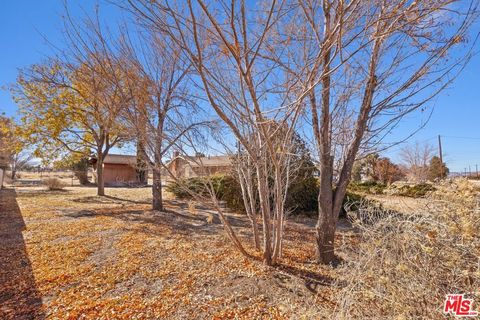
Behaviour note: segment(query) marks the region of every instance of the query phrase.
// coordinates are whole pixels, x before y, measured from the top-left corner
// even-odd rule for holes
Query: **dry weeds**
[[[155,318],[178,319],[310,319],[337,318],[440,318],[445,294],[474,292],[479,280],[478,191],[467,183],[461,182],[443,185],[428,201],[420,202],[414,211],[385,217],[373,224],[359,223],[354,230],[342,220],[336,240],[339,254],[346,263],[336,268],[316,265],[312,260],[314,253],[314,219],[304,217],[289,221],[286,227],[285,251],[280,266],[273,268],[264,267],[252,247],[248,248],[254,258],[246,259],[232,248],[216,215],[197,203],[193,215],[189,203],[168,199],[166,205],[168,212],[149,211],[151,197],[149,188],[107,188],[107,197],[95,197],[95,188],[70,187],[63,191],[46,191],[41,188],[19,188],[1,191],[0,201],[1,239],[5,245],[0,248],[0,287],[0,319],[43,317],[55,319],[148,319]],[[251,239],[249,224],[244,216],[230,213],[228,217],[236,230],[242,237]]]
[[[470,295],[478,303],[480,296],[478,290],[480,275],[480,247],[479,190],[465,180],[458,180],[439,185],[437,191],[431,195],[427,202],[417,205],[415,212],[400,214],[396,211],[374,223],[357,221],[356,226],[360,231],[359,246],[343,249],[349,251],[348,262],[339,271],[339,278],[347,284],[338,294],[339,305],[335,312],[336,318],[347,319],[383,318],[392,319],[439,319],[444,317],[442,308],[446,294],[463,293]]]

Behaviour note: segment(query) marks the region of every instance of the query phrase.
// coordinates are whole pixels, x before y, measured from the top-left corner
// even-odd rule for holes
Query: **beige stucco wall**
[[[231,166],[226,165],[210,166],[202,167],[204,168],[198,167],[191,167],[185,160],[177,158],[169,164],[169,170],[173,173],[176,178],[190,178],[209,175],[219,174],[223,174],[227,173],[231,171]]]

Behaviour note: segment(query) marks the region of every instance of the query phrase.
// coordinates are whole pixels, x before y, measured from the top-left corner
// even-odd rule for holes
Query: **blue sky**
[[[438,134],[441,136],[444,159],[451,171],[462,172],[470,166],[473,173],[476,164],[480,167],[480,88],[479,84],[480,76],[480,55],[475,55],[467,67],[455,81],[451,87],[441,93],[431,104],[433,108],[433,113],[425,128],[421,130],[406,143],[412,143],[416,141],[428,143],[437,149],[438,143]],[[401,135],[407,135],[418,127],[427,116],[416,113],[409,116],[395,133]],[[398,154],[403,145],[399,145],[384,153],[396,160],[400,161]]]
[[[434,103],[434,112],[427,126],[414,136],[409,142],[425,141],[437,146],[436,136],[440,134],[442,138],[445,161],[452,171],[462,171],[470,166],[474,170],[476,164],[480,165],[480,55],[476,55],[472,60],[470,64],[455,82],[452,87],[440,94]],[[15,81],[18,69],[40,61],[44,57],[52,52],[50,47],[42,36],[47,36],[49,41],[55,44],[61,43],[61,35],[63,4],[63,0],[17,0],[15,1],[3,1],[0,12],[0,86],[4,86]],[[16,116],[16,107],[7,90],[0,90],[0,112],[4,112],[9,116]],[[404,136],[416,128],[425,117],[415,113],[409,117],[395,133]],[[93,0],[69,1],[73,16],[82,15],[84,10],[92,12],[97,1]],[[104,2],[100,1],[102,14],[106,20],[118,17],[118,10]],[[385,153],[398,162],[398,151],[402,146],[397,146]]]

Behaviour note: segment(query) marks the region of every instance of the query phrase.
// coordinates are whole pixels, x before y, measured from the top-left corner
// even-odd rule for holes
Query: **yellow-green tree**
[[[118,75],[112,60],[107,57],[89,57],[80,64],[71,64],[52,59],[46,63],[34,65],[27,69],[21,71],[12,90],[13,95],[21,113],[22,135],[36,146],[36,154],[42,158],[59,159],[65,152],[84,153],[86,149],[94,152],[96,158],[98,195],[104,195],[103,162],[112,147],[119,144],[127,138],[123,133],[120,114],[128,99],[120,86],[119,82],[113,79]]]
[[[0,166],[5,166],[10,169],[11,174],[10,176],[13,181],[16,177],[16,173],[27,165],[34,157],[32,152],[28,147],[28,142],[21,134],[21,127],[15,123],[12,118],[0,117]]]

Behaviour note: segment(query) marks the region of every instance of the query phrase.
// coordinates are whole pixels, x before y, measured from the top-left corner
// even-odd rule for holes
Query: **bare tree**
[[[154,210],[163,211],[162,190],[162,169],[165,156],[170,153],[173,146],[181,141],[186,132],[206,123],[200,120],[194,120],[198,109],[196,97],[192,94],[191,71],[190,63],[185,59],[176,43],[160,33],[153,33],[149,30],[141,29],[135,36],[135,41],[125,29],[123,33],[125,35],[119,43],[119,55],[118,64],[125,69],[124,83],[128,89],[131,104],[122,111],[131,135],[135,137],[141,147],[139,151],[147,165],[153,172],[153,183],[152,187],[153,201],[152,205]],[[141,46],[134,44],[140,40]]]
[[[477,19],[476,2],[472,1],[353,1],[300,1],[299,5],[304,16],[303,23],[306,35],[299,38],[302,43],[304,63],[298,64],[314,71],[314,77],[302,77],[309,80],[312,86],[308,99],[310,123],[317,148],[320,174],[319,215],[317,226],[317,254],[320,262],[329,263],[335,260],[334,247],[336,225],[356,157],[363,144],[372,146],[381,142],[408,114],[423,108],[447,86],[463,68],[471,55],[466,40],[470,27]],[[340,146],[336,145],[339,119],[347,119],[350,127]]]
[[[11,166],[10,164],[11,172],[11,179],[13,180],[17,177],[17,172],[23,169],[30,164],[34,157],[33,153],[30,152],[26,150],[22,150],[21,152],[14,153],[11,158]]]
[[[433,146],[427,143],[422,144],[416,141],[415,144],[405,146],[401,149],[400,154],[404,164],[407,169],[407,175],[409,179],[415,181],[420,182],[424,182],[428,179],[429,169],[429,164],[436,150]]]
[[[420,2],[375,0],[328,1],[270,1],[255,9],[257,14],[250,14],[244,1],[213,4],[198,0],[188,2],[185,6],[163,1],[129,1],[131,7],[141,19],[154,28],[168,33],[181,47],[199,75],[206,96],[213,109],[226,124],[254,161],[259,180],[258,189],[259,197],[265,194],[264,174],[261,163],[269,156],[265,152],[269,147],[267,124],[272,116],[289,115],[281,122],[285,122],[306,106],[304,125],[309,126],[316,145],[320,175],[319,214],[317,226],[317,253],[319,262],[330,263],[335,259],[334,244],[336,226],[355,158],[363,145],[372,146],[379,143],[408,114],[422,108],[450,84],[469,59],[469,46],[465,45],[469,29],[477,19],[476,1],[433,0]],[[259,139],[260,154],[256,154],[246,138],[244,119],[248,119]],[[264,225],[271,219],[267,199],[260,199]],[[269,256],[267,243],[269,229],[264,229],[265,257]],[[269,100],[269,109],[262,101]]]
[[[129,1],[132,10],[155,30],[165,32],[176,41],[198,75],[199,83],[206,99],[217,115],[225,124],[246,153],[245,158],[256,174],[255,191],[259,204],[263,235],[263,258],[266,265],[275,264],[280,255],[285,213],[285,200],[290,177],[291,145],[293,131],[300,114],[301,94],[307,90],[278,66],[283,57],[288,64],[288,56],[282,57],[282,48],[278,45],[279,37],[274,25],[283,17],[287,9],[284,2],[276,2],[259,8],[256,14],[249,13],[244,2],[237,3],[233,1],[228,5],[207,5],[204,1],[188,2],[185,7],[178,3],[141,1],[137,2]],[[281,129],[283,133],[280,140],[277,134]],[[273,182],[268,181],[273,176]],[[276,55],[276,59],[269,58]]]
[[[299,109],[305,117],[301,125],[310,128],[309,135],[314,138],[320,175],[319,216],[316,228],[318,261],[329,264],[335,259],[334,244],[336,226],[354,162],[362,146],[373,146],[378,144],[409,114],[423,108],[446,87],[450,84],[469,60],[471,46],[466,43],[470,28],[477,18],[476,1],[429,0],[420,2],[376,0],[270,1],[256,8],[255,13],[247,10],[245,1],[209,4],[201,0],[191,0],[184,5],[167,1],[129,1],[130,7],[140,19],[156,30],[168,33],[180,46],[200,78],[203,91],[213,109],[229,128],[254,162],[258,177],[258,192],[264,226],[271,218],[268,199],[261,198],[268,187],[264,182],[266,168],[261,163],[273,155],[268,122],[274,120],[293,128],[298,121]],[[265,241],[271,237],[268,228],[264,230],[264,256],[267,263],[271,263],[270,249]],[[259,138],[255,149],[247,139],[253,133]]]
[[[257,250],[261,250],[260,237],[258,228],[257,213],[257,208],[258,196],[256,195],[255,178],[255,167],[253,166],[251,157],[242,152],[239,145],[237,153],[234,159],[234,166],[241,189],[245,211],[251,223],[254,237],[254,245]]]

